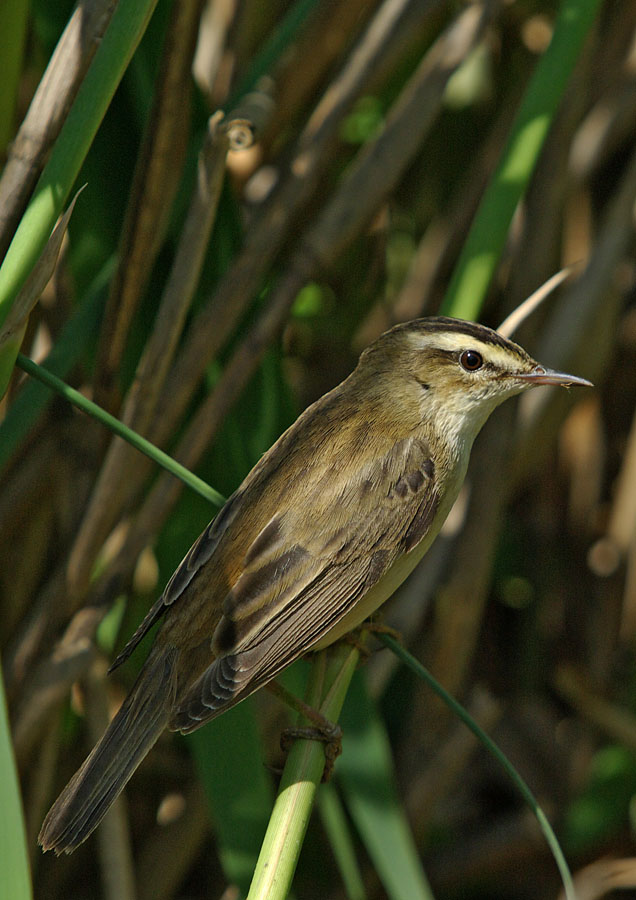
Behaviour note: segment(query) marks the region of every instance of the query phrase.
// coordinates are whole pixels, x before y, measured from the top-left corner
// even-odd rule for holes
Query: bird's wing
[[[429,449],[419,440],[406,440],[394,445],[386,455],[357,470],[355,483],[345,485],[332,475],[316,483],[303,503],[273,516],[251,545],[245,557],[243,571],[224,600],[222,618],[213,638],[216,658],[180,700],[170,725],[176,730],[191,731],[263,685],[324,637],[382,577],[397,557],[411,550],[427,533],[440,503]],[[305,536],[302,545],[294,536]]]
[[[241,490],[240,488],[228,500],[217,515],[208,525],[192,546],[168,582],[162,594],[148,612],[132,636],[110,666],[109,672],[113,671],[126,661],[153,626],[164,615],[166,611],[185,591],[195,576],[210,559],[217,548],[220,540],[235,517]]]

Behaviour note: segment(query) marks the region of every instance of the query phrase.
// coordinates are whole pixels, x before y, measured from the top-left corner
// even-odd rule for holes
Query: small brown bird
[[[588,380],[542,368],[519,346],[486,327],[454,319],[427,318],[396,326],[363,351],[356,369],[343,382],[308,408],[263,456],[187,554],[163,592],[112,667],[125,661],[156,621],[164,619],[136,683],[106,732],[48,813],[38,838],[44,849],[70,853],[92,832],[164,729],[191,732],[251,694],[308,651],[324,648],[357,626],[394,592],[429,548],[455,500],[465,475],[472,443],[489,415],[502,401],[535,385],[589,385]]]

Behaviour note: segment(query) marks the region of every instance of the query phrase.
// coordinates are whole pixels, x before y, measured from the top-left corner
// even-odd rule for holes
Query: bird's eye
[[[482,367],[483,363],[483,358],[481,354],[474,350],[464,350],[460,357],[460,363],[465,370],[472,373]]]

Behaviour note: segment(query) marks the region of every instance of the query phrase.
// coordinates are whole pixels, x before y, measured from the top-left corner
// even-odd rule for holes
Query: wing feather
[[[339,578],[340,574],[332,570],[328,576],[298,598],[300,602],[277,616],[276,621],[238,651],[217,658],[189,690],[173,716],[170,725],[172,729],[188,733],[240,701],[276,676],[293,661],[308,652],[317,639],[329,630],[340,617],[339,608],[345,598],[355,602],[361,591],[351,591],[352,585],[343,583]],[[327,610],[315,602],[317,598],[326,595],[332,600]]]
[[[247,565],[225,599],[221,621],[215,632],[213,647],[219,655],[193,683],[172,716],[171,727],[187,733],[262,686],[321,640],[385,574],[397,557],[411,550],[429,529],[439,503],[430,457],[423,443],[413,441],[402,447],[394,448],[390,459],[377,460],[373,471],[363,472],[355,487],[347,485],[347,500],[331,497],[330,503],[308,501],[304,513],[312,516],[312,528],[302,527],[302,511],[277,512],[275,527],[267,525],[255,540],[267,551],[261,554],[251,547],[246,556]],[[288,536],[305,534],[305,545],[292,544]],[[273,543],[263,536],[267,529],[277,537]],[[272,545],[288,550],[271,554]],[[326,485],[318,485],[317,490],[324,492]]]
[[[148,612],[134,633],[109,668],[110,673],[126,661],[153,626],[162,618],[166,611],[186,590],[196,575],[211,558],[223,536],[235,517],[239,506],[238,501],[241,494],[240,488],[228,500],[216,516],[208,525],[192,546],[173,574],[161,595]]]

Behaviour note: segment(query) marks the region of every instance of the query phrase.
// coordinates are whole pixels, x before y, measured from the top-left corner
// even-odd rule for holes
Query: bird
[[[70,853],[91,834],[165,728],[189,734],[271,681],[297,658],[330,645],[364,622],[396,590],[430,547],[457,497],[465,477],[473,441],[492,411],[507,399],[537,385],[591,385],[586,379],[545,368],[515,343],[483,325],[447,317],[427,317],[396,325],[363,350],[355,370],[342,382],[307,408],[265,453],[193,545],[110,670],[124,662],[154,625],[160,622],[151,650],[132,688],[104,734],[47,814],[38,837],[43,850]]]

